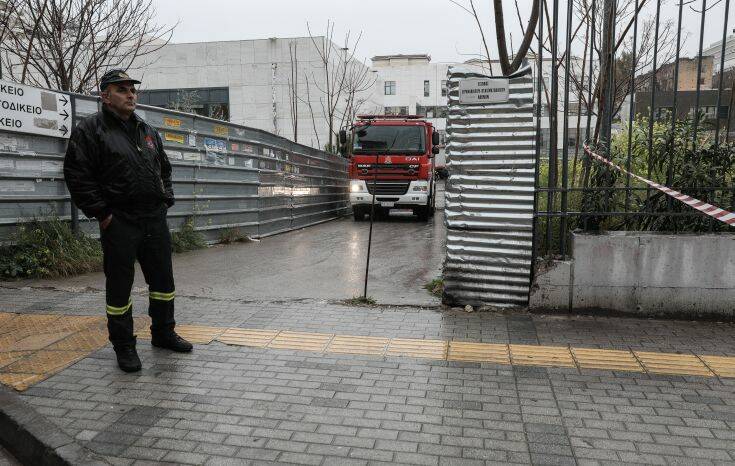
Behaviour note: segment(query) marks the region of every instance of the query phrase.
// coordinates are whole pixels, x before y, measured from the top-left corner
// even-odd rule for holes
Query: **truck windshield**
[[[353,153],[357,154],[364,153],[425,153],[425,136],[424,127],[420,126],[391,126],[375,125],[364,128],[356,127],[353,150]]]

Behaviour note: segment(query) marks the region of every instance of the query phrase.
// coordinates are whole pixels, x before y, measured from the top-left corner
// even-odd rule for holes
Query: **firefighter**
[[[149,288],[149,313],[151,321],[151,345],[179,352],[190,352],[193,346],[175,333],[174,306],[175,292],[171,258],[171,238],[166,219],[167,209],[174,204],[170,165],[159,134],[135,113],[137,98],[135,85],[141,82],[133,79],[123,70],[116,69],[107,72],[100,80],[101,111],[80,121],[71,134],[64,162],[65,180],[73,201],[89,218],[96,218],[99,223],[106,282],[106,310],[109,338],[114,348],[119,368],[127,372],[140,371],[141,363],[136,351],[131,294],[134,277],[134,263],[138,260]]]

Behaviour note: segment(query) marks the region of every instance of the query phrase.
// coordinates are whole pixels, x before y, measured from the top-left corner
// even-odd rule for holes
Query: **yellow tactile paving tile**
[[[24,390],[33,384],[45,379],[105,345],[107,341],[107,332],[103,317],[0,313],[0,317],[2,324],[0,336],[0,382],[19,390]]]
[[[226,329],[208,326],[178,325],[176,328],[177,333],[186,339],[193,343],[200,344],[208,344],[222,334]]]
[[[82,330],[46,347],[47,350],[64,351],[86,351],[91,352],[101,348],[107,344],[108,340],[107,331],[106,327],[99,325],[95,325],[90,328]]]
[[[12,342],[10,348],[15,351],[36,351],[41,350],[74,334],[74,332],[69,330],[55,333],[44,333],[29,335],[24,335]]]
[[[0,334],[4,333],[5,329],[5,327],[10,320],[14,318],[13,314],[4,313],[0,313]]]
[[[735,378],[735,358],[731,357],[713,356],[700,356],[700,357],[714,373],[720,377],[726,377]]]
[[[712,376],[714,375],[697,356],[689,354],[659,353],[634,351],[634,353],[643,365],[647,372],[651,373],[681,375],[706,376]]]
[[[32,352],[26,351],[17,352],[13,351],[14,352],[0,352],[0,368],[4,367],[13,363],[21,359],[26,356],[28,356]]]
[[[227,328],[221,335],[216,338],[217,341],[226,344],[238,346],[242,346],[257,347],[261,348],[265,347],[278,335],[279,331],[273,330],[245,329],[237,328]]]
[[[213,340],[226,331],[227,329],[207,326],[181,325],[176,325],[176,332],[182,337],[188,340],[192,343],[199,344],[210,344]],[[136,330],[137,337],[141,339],[151,339],[150,329],[147,327]]]
[[[577,348],[573,347],[571,350],[575,360],[580,369],[598,369],[620,371],[643,372],[643,369],[636,358],[628,351],[605,350],[597,349]]]
[[[450,341],[449,344],[447,359],[455,361],[484,362],[506,365],[510,364],[508,345]]]
[[[326,349],[326,352],[346,354],[383,355],[386,352],[390,339],[377,337],[353,336],[348,335],[344,336],[335,336]]]
[[[177,332],[194,343],[208,344],[214,341],[232,345],[329,353],[418,358],[455,361],[484,362],[505,365],[523,365],[608,370],[699,376],[735,377],[735,357],[628,351],[557,346],[515,345],[453,341],[376,337],[257,329],[227,328],[191,325],[177,325]],[[59,371],[107,344],[107,331],[104,317],[44,315],[33,314],[27,315],[0,313],[0,382],[22,391]],[[136,333],[142,338],[149,337],[150,320],[146,315],[135,318]]]
[[[46,332],[53,328],[62,317],[58,315],[39,315],[33,314],[27,315],[11,314],[12,317],[0,328],[0,335],[6,336],[22,332],[28,335]]]
[[[509,345],[511,357],[511,363],[521,365],[543,366],[572,367],[576,366],[569,349],[565,347],[550,347],[527,345]]]
[[[45,375],[33,374],[11,373],[0,373],[0,383],[6,385],[10,386],[19,391],[23,391],[26,390],[35,384],[46,379],[50,375],[44,374]]]
[[[45,350],[35,352],[3,368],[1,372],[10,373],[25,373],[42,375],[54,372],[69,365],[78,360],[88,355],[89,351],[50,351]]]
[[[106,319],[103,315],[98,317],[92,316],[73,316],[73,319],[60,319],[54,322],[53,327],[53,331],[57,332],[68,331],[75,331],[85,329],[93,326],[106,325]]]
[[[397,356],[421,358],[434,359],[446,359],[448,346],[448,342],[440,340],[401,339],[392,339],[389,344],[386,354],[388,356]]]
[[[333,334],[317,333],[310,333],[282,331],[268,344],[268,348],[281,349],[290,349],[310,351],[323,351],[334,336]]]

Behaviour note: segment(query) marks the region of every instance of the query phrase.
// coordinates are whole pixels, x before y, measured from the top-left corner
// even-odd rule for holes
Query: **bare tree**
[[[17,7],[18,0],[0,0],[0,54],[2,51],[2,45],[7,34],[11,27],[15,27],[11,22],[15,17],[15,11]],[[3,79],[2,66],[2,62],[0,62],[0,79]]]
[[[298,59],[297,43],[293,41],[289,43],[290,75],[288,79],[289,101],[291,115],[293,138],[294,142],[298,142]]]
[[[654,18],[643,16],[643,8],[653,0],[618,0],[614,19],[616,35],[610,42],[611,54],[617,58],[607,65],[603,59],[605,52],[602,48],[604,30],[602,8],[603,0],[597,0],[594,12],[591,0],[574,1],[574,15],[570,30],[571,47],[583,50],[583,57],[570,57],[569,72],[571,82],[570,101],[592,115],[602,115],[606,109],[605,91],[609,77],[614,76],[611,109],[614,115],[618,113],[625,99],[631,92],[640,90],[647,84],[642,80],[631,81],[631,71],[635,70],[633,76],[652,67],[657,35]],[[552,38],[556,35],[559,41],[557,48],[560,52],[549,73],[563,76],[566,71],[566,50],[563,42],[566,38],[562,30],[554,35],[556,24],[552,24],[548,0],[535,0],[528,21],[523,20],[517,0],[514,0],[518,27],[525,32],[519,50],[512,59],[508,55],[505,40],[505,17],[502,0],[493,0],[494,10],[494,20],[500,65],[505,75],[516,71],[529,50],[538,53],[534,46],[538,42],[537,27],[540,8],[544,8],[545,30],[542,46],[547,57],[552,53]],[[659,64],[671,61],[675,55],[676,29],[673,21],[667,20],[659,24],[657,51]],[[482,36],[482,43],[489,58],[489,52],[482,25],[472,0],[448,0],[473,16]],[[548,107],[552,99],[547,84],[543,79],[543,70],[539,70],[538,75]],[[638,21],[638,40],[634,51],[631,30]],[[593,137],[598,138],[602,119],[597,117]],[[578,124],[577,135],[582,118],[577,118]],[[592,60],[587,56],[592,47]],[[552,132],[555,124],[552,120]],[[592,86],[590,90],[590,73]]]
[[[488,65],[490,75],[493,75],[491,55],[489,49],[483,26],[478,14],[473,0],[467,0],[469,4],[465,4],[463,0],[448,0],[452,3],[460,8],[473,17],[480,35],[484,51],[484,58]]]
[[[648,0],[624,0],[618,1],[614,20],[616,24],[615,36],[610,41],[610,55],[616,58],[612,61],[604,60],[605,51],[603,47],[604,16],[601,11],[592,12],[590,0],[582,0],[577,10],[576,15],[580,24],[594,26],[595,37],[591,36],[591,27],[587,29],[587,33],[584,38],[574,37],[579,41],[590,42],[595,45],[592,50],[594,59],[585,63],[592,75],[592,89],[586,81],[578,79],[582,69],[571,67],[570,74],[573,84],[573,91],[581,104],[589,112],[597,117],[594,133],[594,140],[599,139],[602,118],[609,104],[613,116],[618,115],[626,97],[649,86],[654,74],[642,80],[640,74],[653,67],[655,54],[657,58],[657,67],[674,60],[676,52],[676,26],[673,20],[660,21],[657,32],[655,18],[643,15],[643,8]],[[612,90],[609,103],[605,101],[606,86],[612,77]],[[633,40],[632,33],[637,22],[637,41]],[[591,24],[593,17],[596,24]],[[683,41],[687,40],[684,34]]]
[[[113,67],[127,69],[135,62],[141,67],[144,63],[144,57],[158,50],[168,42],[174,29],[157,25],[152,0],[123,0],[119,1],[97,0],[16,0],[14,8],[8,19],[9,26],[1,41],[0,58],[8,76],[17,82],[55,89],[76,92],[88,92],[97,87],[100,70]]]
[[[315,125],[315,114],[312,101],[309,95],[312,89],[318,95],[319,107],[316,113],[321,115],[325,118],[328,129],[328,139],[325,145],[327,151],[336,152],[339,128],[347,121],[352,119],[364,100],[360,98],[360,94],[370,89],[376,80],[370,75],[368,67],[357,59],[355,54],[360,42],[361,34],[352,42],[351,33],[347,31],[342,47],[338,49],[334,44],[334,32],[335,24],[328,20],[325,35],[316,37],[312,33],[310,27],[307,22],[307,28],[310,38],[319,58],[319,73],[312,70],[305,78],[307,85],[307,98],[305,103],[309,108]]]

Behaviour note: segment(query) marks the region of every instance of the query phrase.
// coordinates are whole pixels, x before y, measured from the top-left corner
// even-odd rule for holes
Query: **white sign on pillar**
[[[0,131],[10,131],[65,138],[69,138],[71,127],[71,116],[72,112],[70,99],[68,95],[4,81],[0,81]]]
[[[500,103],[508,102],[509,98],[509,80],[506,78],[495,79],[487,78],[466,78],[459,81],[459,104],[477,104]]]

